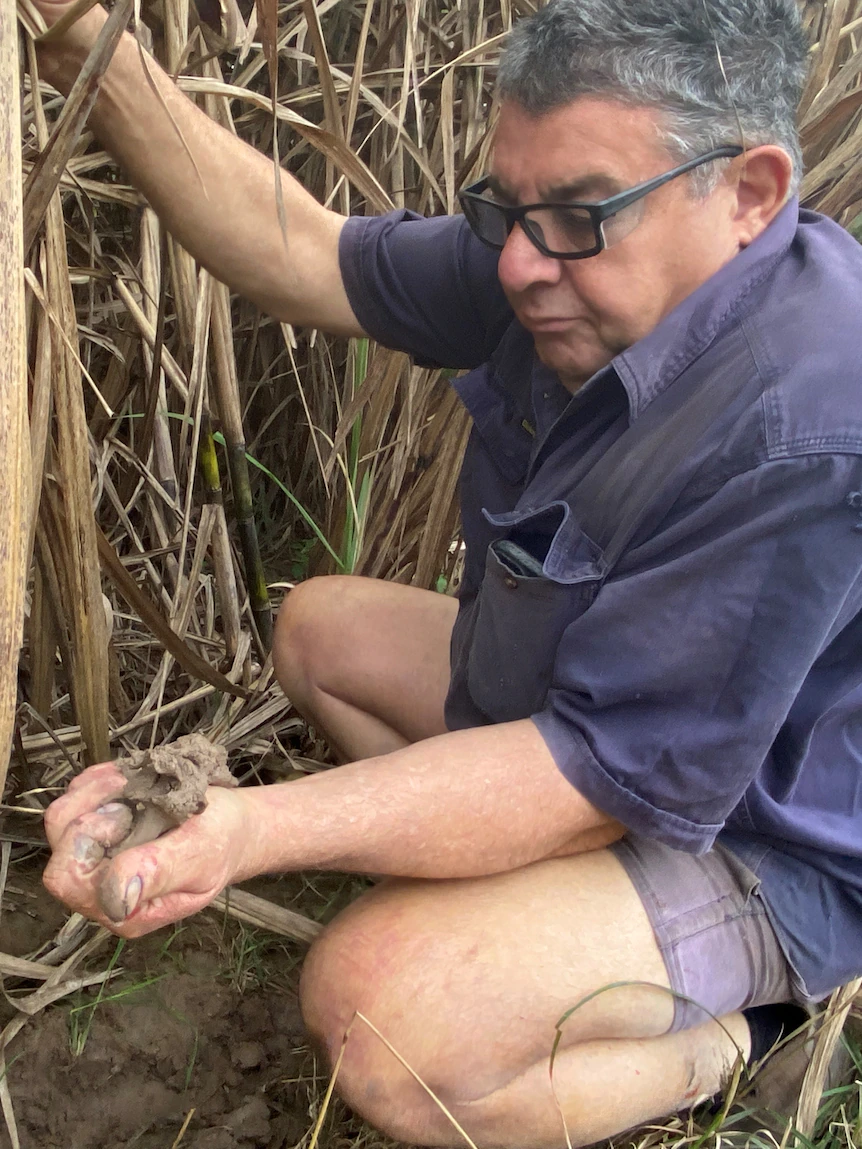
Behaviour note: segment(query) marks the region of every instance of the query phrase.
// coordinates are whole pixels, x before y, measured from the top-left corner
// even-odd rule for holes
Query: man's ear
[[[784,205],[789,195],[793,174],[792,160],[784,149],[776,145],[761,145],[748,150],[734,161],[728,174],[729,181],[733,181],[735,175],[737,204],[735,222],[740,248],[747,247],[772,221]]]

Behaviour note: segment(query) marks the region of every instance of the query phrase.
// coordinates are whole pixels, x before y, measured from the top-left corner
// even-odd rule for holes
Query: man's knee
[[[448,1116],[396,1056],[393,1049],[479,1145],[505,1144],[509,1133],[523,1123],[524,1092],[511,1086],[540,1063],[530,1103],[555,1132],[559,1118],[543,1058],[550,1052],[552,1032],[540,1058],[525,1050],[522,1065],[495,1057],[496,1050],[485,1047],[481,1015],[465,1017],[463,988],[458,984],[463,952],[447,930],[436,936],[427,928],[432,911],[427,900],[431,882],[388,881],[354,903],[315,941],[303,969],[300,990],[302,1011],[309,1034],[326,1055],[331,1070],[338,1064],[336,1091],[364,1119],[391,1137],[415,1145],[442,1146],[464,1144]],[[574,1070],[575,1096],[567,1090],[571,1143],[581,1145],[596,1141],[594,1105],[588,1088],[576,1085],[581,1077],[589,1081],[594,1042],[584,1044],[584,1073]],[[577,1046],[567,1047],[568,1061],[578,1057]]]
[[[398,937],[398,922],[377,920],[373,897],[369,916],[361,912],[352,922],[339,920],[315,942],[303,968],[300,993],[303,1016],[311,1039],[324,1052],[330,1072],[337,1072],[336,1093],[363,1118],[388,1137],[413,1145],[446,1147],[464,1144],[452,1118],[479,1144],[504,1144],[523,1118],[511,1106],[522,1102],[508,1097],[505,1085],[482,1096],[459,1061],[458,1042],[427,1040],[435,1024],[417,1015],[415,999],[409,993],[409,974],[405,978],[403,952],[410,950],[409,939]],[[574,1146],[588,1143],[577,1124],[570,1131]],[[438,1100],[434,1099],[393,1052],[393,1048]],[[548,1095],[547,1106],[555,1109],[552,1096]],[[547,1088],[545,1075],[538,1088]],[[480,1044],[481,1034],[473,1035]]]
[[[291,700],[302,707],[315,680],[315,656],[320,647],[323,635],[330,623],[332,608],[339,595],[339,584],[343,584],[344,576],[319,576],[297,584],[286,597],[278,613],[273,642],[273,666],[282,688]]]
[[[368,1019],[421,1076],[429,1072],[415,1048],[405,1048],[401,1033],[392,1033],[392,1017],[410,1012],[410,1000],[393,1002],[392,998],[401,996],[401,979],[392,964],[398,966],[398,932],[380,919],[373,904],[367,913],[362,901],[340,917],[316,941],[305,960],[300,986],[300,1003],[308,1034],[326,1057],[331,1072],[338,1066],[336,1088],[340,1096],[365,1119],[392,1138],[420,1144],[437,1145],[455,1144],[458,1138],[447,1139],[439,1126],[437,1110],[426,1093],[364,1019]]]

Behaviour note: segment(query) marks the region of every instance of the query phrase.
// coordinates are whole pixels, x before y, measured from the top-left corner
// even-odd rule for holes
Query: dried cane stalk
[[[77,353],[78,330],[68,261],[64,219],[59,190],[53,191],[45,217],[44,294],[58,320],[61,339],[51,338],[51,350],[55,437],[51,499],[46,488],[40,510],[40,560],[46,573],[47,552],[51,550],[57,580],[52,599],[61,650],[64,646],[63,630],[69,635],[64,658],[75,709],[85,744],[85,757],[88,763],[107,759],[109,753],[107,633],[90,484],[89,446],[80,357]],[[40,101],[34,101],[36,133],[41,147],[47,144],[47,125]],[[31,55],[33,90],[39,88],[34,61]]]
[[[4,109],[0,129],[0,350],[0,500],[5,512],[0,517],[0,561],[2,565],[0,609],[0,795],[5,785],[16,707],[18,657],[22,639],[30,460],[26,407],[26,372],[22,210],[21,129],[19,94],[18,28],[14,0],[0,0],[0,108]]]

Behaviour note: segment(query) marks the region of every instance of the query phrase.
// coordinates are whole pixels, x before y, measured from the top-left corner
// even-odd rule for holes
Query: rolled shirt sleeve
[[[339,250],[340,266],[349,300],[364,330],[384,346],[410,354],[421,365],[459,369],[477,366],[491,355],[513,317],[497,277],[498,253],[482,245],[471,232],[463,216],[424,218],[406,210],[377,217],[349,217],[342,231]]]
[[[624,559],[588,609],[565,629],[557,650],[551,686],[544,707],[532,717],[565,777],[591,802],[635,832],[697,854],[708,850],[765,760],[813,664],[862,607],[862,459],[855,455],[816,454],[767,462],[734,478],[676,515]]]

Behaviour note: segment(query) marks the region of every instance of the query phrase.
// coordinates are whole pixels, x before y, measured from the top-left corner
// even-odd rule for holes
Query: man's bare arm
[[[127,34],[121,39],[90,120],[92,128],[181,244],[219,279],[282,321],[316,327],[349,337],[363,334],[346,296],[338,261],[338,240],[345,217],[324,208],[285,172],[282,177],[288,236],[286,248],[278,221],[272,162],[215,123],[181,93],[154,61],[149,61],[158,96],[146,76],[136,42]],[[41,48],[40,64],[44,78],[65,92],[70,89],[107,15],[99,6],[85,15],[59,43]],[[168,106],[194,159],[194,165],[164,106]]]
[[[125,904],[129,917],[120,925],[110,923],[123,936],[138,936],[202,909],[225,886],[259,873],[317,868],[438,879],[494,874],[544,859],[597,849],[621,838],[625,828],[590,804],[562,777],[533,722],[522,721],[449,733],[383,756],[344,766],[286,784],[238,790],[210,789],[208,809],[158,840],[103,861],[101,848],[119,840],[125,831],[109,804],[125,781],[112,765],[88,769],[46,813],[46,829],[54,853],[44,875],[48,889],[72,908],[105,922],[99,891],[109,889],[111,904]]]
[[[534,861],[598,848],[621,837],[625,828],[592,805],[562,776],[535,725],[527,720],[452,732],[420,742],[384,756],[344,766],[285,785],[242,790],[250,822],[261,829],[256,840],[248,843],[247,874],[303,868],[322,868],[436,879],[479,876],[507,871]]]

